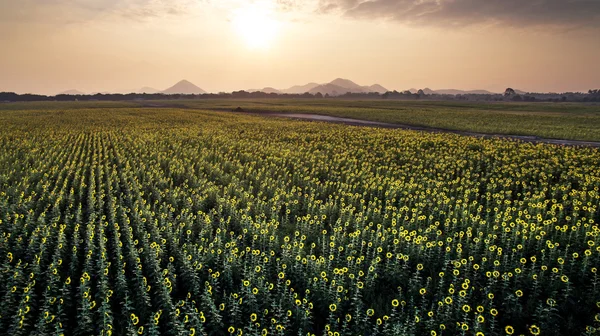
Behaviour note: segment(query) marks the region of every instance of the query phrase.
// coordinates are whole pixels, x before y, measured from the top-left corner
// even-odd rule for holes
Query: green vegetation
[[[9,335],[260,335],[492,335],[518,334],[566,335],[595,334],[600,328],[600,235],[600,151],[596,149],[534,144],[410,131],[351,127],[188,109],[106,108],[1,111],[0,123],[0,330]]]
[[[59,110],[89,108],[148,107],[186,108],[229,112],[239,106],[247,112],[263,113],[305,113],[326,115],[416,126],[494,134],[523,135],[555,139],[600,141],[600,104],[554,103],[488,103],[466,102],[374,100],[303,99],[227,100],[195,100],[100,102],[57,102],[11,103],[0,104],[0,112],[4,110]]]
[[[281,100],[254,100],[244,101],[236,100],[204,101],[200,100],[178,101],[169,104],[187,107],[229,111],[238,106],[249,112],[310,113],[409,125],[494,134],[531,135],[547,138],[577,140],[600,141],[600,104],[546,103],[497,103],[414,101],[395,101],[377,100],[363,101],[341,100]],[[166,104],[162,101],[155,104]]]
[[[132,101],[89,101],[63,102],[57,101],[55,102],[22,102],[0,103],[0,114],[3,111],[30,110],[66,110],[79,109],[102,108],[132,107],[139,107],[141,103]]]

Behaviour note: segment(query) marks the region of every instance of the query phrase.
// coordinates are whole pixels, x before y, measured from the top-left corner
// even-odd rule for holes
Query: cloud
[[[94,1],[84,0],[21,0],[17,1],[7,0],[0,0],[0,19],[4,22],[28,22],[58,24],[78,23],[101,19],[106,20],[123,17],[138,20],[143,20],[163,17],[184,15],[190,12],[193,7],[208,0],[98,0]]]
[[[302,3],[300,1],[294,0],[275,0],[275,4],[277,9],[284,12],[288,12],[297,10],[303,7],[303,3],[305,6],[306,2]]]
[[[318,7],[318,12],[325,13],[340,13],[345,16],[364,19],[386,19],[398,21],[410,25],[421,25],[451,27],[461,27],[482,24],[498,24],[516,27],[541,26],[572,27],[600,27],[600,1],[596,0],[368,0],[320,0]]]
[[[179,18],[191,15],[212,8],[216,8],[227,11],[249,4],[264,4],[281,13],[288,13],[311,8],[311,12],[314,13],[314,4],[320,0],[0,0],[0,23],[54,24],[58,25],[74,23],[83,23],[93,21],[129,20],[138,21],[146,21],[161,18]],[[307,6],[307,2],[311,2],[311,6]]]
[[[139,19],[156,18],[174,16],[184,16],[189,14],[199,5],[208,3],[208,0],[131,0],[123,2],[129,2],[129,4],[124,6],[122,4],[119,9],[115,12],[129,18]]]

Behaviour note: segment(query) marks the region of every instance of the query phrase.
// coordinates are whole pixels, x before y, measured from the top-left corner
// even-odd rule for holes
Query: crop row
[[[42,128],[31,120],[0,130],[0,327],[11,335],[132,335],[322,334],[343,335],[419,335],[592,334],[600,328],[600,294],[597,268],[600,264],[600,193],[600,153],[597,149],[525,144],[502,140],[485,140],[453,135],[359,128],[171,110],[158,115],[122,110],[103,111],[75,111]],[[97,113],[105,119],[101,124],[91,123]]]

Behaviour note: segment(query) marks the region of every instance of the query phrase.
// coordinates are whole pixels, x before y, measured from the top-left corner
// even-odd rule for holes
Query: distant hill
[[[328,83],[334,85],[353,90],[358,91],[363,91],[364,87],[357,84],[352,81],[347,79],[338,78]]]
[[[381,94],[382,94],[388,91],[386,88],[378,84],[374,84],[376,85],[372,85],[368,88],[372,91],[370,92],[377,92]]]
[[[74,89],[70,89],[72,90],[69,90],[59,93],[59,95],[84,95],[85,93]]]
[[[458,94],[493,94],[492,92],[485,90],[467,90],[447,89],[442,89],[440,90],[435,90],[436,93],[439,94],[460,95]]]
[[[324,95],[327,94],[331,96],[335,96],[342,95],[348,92],[358,93],[362,93],[362,90],[356,91],[358,90],[354,90],[336,85],[334,84],[329,83],[327,84],[320,85],[308,91],[311,94],[315,94],[320,93]]]
[[[181,81],[177,83],[171,87],[163,91],[162,92],[162,93],[169,94],[203,94],[207,92],[203,90],[202,89],[190,82],[186,80],[181,80]]]
[[[353,93],[372,93],[370,92],[384,93],[388,91],[387,89],[380,85],[376,84],[369,86],[362,86],[355,83],[347,79],[337,78],[331,82],[326,84],[319,85],[307,91],[312,94],[320,93],[324,95],[328,94],[332,96],[342,95],[348,92]]]
[[[271,87],[266,87],[262,89],[255,89],[247,90],[247,92],[261,92],[269,94],[272,93],[280,94],[283,92],[281,91]]]
[[[296,85],[291,87],[287,89],[281,90],[282,93],[295,94],[302,94],[308,92],[314,88],[319,86],[319,84],[317,83],[307,83],[309,84],[301,85]]]
[[[303,94],[307,92],[313,95],[319,93],[324,95],[337,96],[343,95],[347,93],[377,93],[382,94],[390,91],[381,85],[376,84],[365,86],[360,85],[350,80],[342,78],[337,78],[328,83],[320,84],[313,82],[303,85],[296,85],[286,89],[278,89],[271,87],[267,87],[260,89],[245,90],[248,92],[261,92],[269,94],[273,93],[278,94]],[[194,84],[186,80],[182,80],[171,87],[163,91],[151,87],[145,86],[138,90],[123,90],[114,92],[123,94],[134,93],[142,93],[153,94],[157,93],[172,94],[205,94],[207,92]],[[433,90],[429,88],[423,88],[423,92],[428,95],[434,94],[447,95],[478,94],[485,95],[502,94],[484,90],[473,90],[443,89]],[[86,93],[73,89],[58,93],[66,95],[85,95]],[[515,89],[515,92],[520,95],[528,94],[526,92]],[[419,90],[415,88],[408,89],[411,93],[417,93]],[[105,94],[109,92],[101,92]]]

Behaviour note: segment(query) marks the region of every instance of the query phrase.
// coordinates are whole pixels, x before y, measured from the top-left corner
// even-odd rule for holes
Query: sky
[[[380,84],[391,90],[405,90],[411,88],[452,89],[484,89],[502,93],[506,87],[532,92],[586,91],[600,86],[600,0],[265,0],[0,0],[0,91],[53,94],[74,88],[87,93],[98,92],[132,91],[145,87],[164,89],[185,78],[208,92],[227,92],[243,89],[259,89],[267,86],[282,89],[311,82],[324,83],[339,77],[350,79],[362,85]]]

